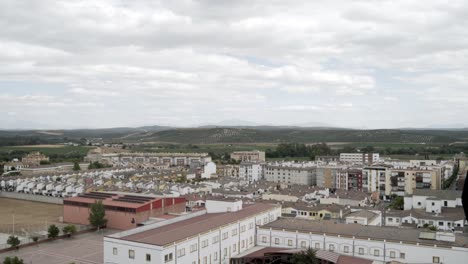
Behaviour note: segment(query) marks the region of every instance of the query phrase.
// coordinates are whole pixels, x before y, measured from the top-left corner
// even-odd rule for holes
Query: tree
[[[91,205],[89,218],[89,222],[95,227],[99,230],[99,228],[106,225],[107,221],[105,217],[105,209],[103,203],[102,205],[102,201],[98,200],[93,204]]]
[[[81,170],[80,166],[78,162],[74,162],[73,170],[76,171],[77,171]]]
[[[19,246],[19,245],[21,242],[18,237],[17,237],[13,235],[12,235],[8,237],[7,244],[10,245],[11,248],[15,248],[15,247]]]
[[[391,205],[391,206],[393,209],[397,209],[402,210],[404,206],[404,198],[402,197],[396,197],[393,201]]]
[[[48,229],[48,238],[55,238],[59,235],[60,231],[58,227],[55,225],[50,225]]]
[[[24,264],[23,260],[19,258],[16,256],[14,257],[6,257],[3,262],[3,264]]]
[[[313,249],[309,247],[309,248],[303,251],[293,254],[290,260],[290,263],[295,264],[316,264],[320,263],[318,258],[316,256],[316,251]]]
[[[63,228],[62,230],[64,234],[68,235],[68,237],[69,237],[75,233],[76,233],[76,226],[72,224],[69,224],[64,227]]]

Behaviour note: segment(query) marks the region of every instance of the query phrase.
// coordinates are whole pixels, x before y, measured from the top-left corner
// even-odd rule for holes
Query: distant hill
[[[176,128],[160,126],[147,126],[145,127],[132,128],[124,127],[119,128],[97,129],[53,130],[0,130],[0,145],[7,145],[6,142],[14,142],[12,144],[60,143],[69,140],[78,140],[82,138],[101,138],[108,142],[165,142],[191,144],[230,143],[279,143],[292,142],[305,143],[328,142],[355,142],[359,143],[366,142],[397,143],[422,143],[449,144],[455,142],[468,142],[468,130],[461,129],[453,130],[421,129],[389,129],[365,130],[319,127],[312,128],[279,126],[259,126],[225,127]]]

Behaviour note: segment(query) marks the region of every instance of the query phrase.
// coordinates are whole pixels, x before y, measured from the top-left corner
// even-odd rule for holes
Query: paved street
[[[23,259],[25,264],[68,264],[72,263],[79,264],[99,264],[103,263],[103,234],[94,232],[81,235],[78,235],[72,238],[58,240],[22,249],[18,251],[11,251],[7,253],[0,254],[0,262],[3,262],[3,259],[8,256],[17,256]],[[104,235],[115,233],[117,231],[111,230],[106,230]]]

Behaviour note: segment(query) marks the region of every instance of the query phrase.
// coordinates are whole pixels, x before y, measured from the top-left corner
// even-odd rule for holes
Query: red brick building
[[[151,217],[156,217],[161,216],[167,213],[178,213],[185,212],[186,203],[185,198],[164,198],[147,196],[132,194],[121,194],[102,192],[92,192],[79,195],[81,196],[64,199],[64,222],[69,223],[86,225],[90,224],[88,219],[90,210],[90,206],[98,200],[101,200],[106,210],[107,227],[115,229],[124,230],[133,228],[146,221]]]

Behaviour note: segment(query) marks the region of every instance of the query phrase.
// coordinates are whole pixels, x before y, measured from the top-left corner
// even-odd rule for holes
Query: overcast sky
[[[122,1],[97,1],[1,0],[0,8],[0,128],[58,128],[166,125],[188,126],[236,119],[262,124],[286,125],[323,123],[342,127],[379,128],[444,126],[468,127],[468,1],[461,0],[439,1],[422,0],[380,1],[373,0],[349,1],[220,0]]]

